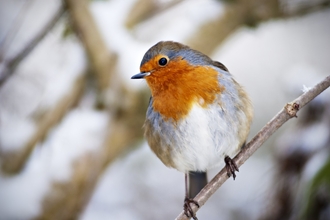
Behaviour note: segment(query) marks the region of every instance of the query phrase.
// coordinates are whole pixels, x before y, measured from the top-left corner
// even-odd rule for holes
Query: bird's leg
[[[233,176],[234,181],[236,177],[235,171],[239,172],[239,170],[235,162],[228,156],[227,155],[224,159],[224,160],[226,164],[226,168],[228,177],[230,177],[232,173]]]
[[[194,220],[198,220],[195,213],[192,209],[190,204],[192,203],[199,207],[199,206],[198,202],[197,202],[191,198],[188,197],[188,173],[185,173],[185,192],[184,207],[184,211],[185,215],[189,218],[193,218]]]

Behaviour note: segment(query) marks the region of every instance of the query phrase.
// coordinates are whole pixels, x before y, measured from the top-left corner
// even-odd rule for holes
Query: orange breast
[[[151,90],[153,98],[153,106],[154,110],[159,112],[163,116],[165,120],[172,118],[175,122],[187,116],[194,103],[197,103],[206,109],[209,104],[214,102],[217,94],[219,94],[225,89],[218,82],[218,72],[213,68],[205,66],[191,66],[186,60],[178,59],[170,61],[167,66],[158,68],[151,73],[152,74],[145,78]],[[141,68],[142,71],[151,64],[146,62],[146,66]],[[155,62],[151,60],[150,62]]]

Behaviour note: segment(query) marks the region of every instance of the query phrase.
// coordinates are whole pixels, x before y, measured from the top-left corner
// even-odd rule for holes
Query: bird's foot
[[[230,177],[232,174],[233,176],[234,181],[236,177],[235,171],[239,172],[239,170],[236,164],[233,159],[232,159],[228,156],[226,156],[224,160],[226,164],[226,168],[228,177]]]
[[[198,220],[197,216],[196,218],[196,214],[193,210],[191,206],[191,203],[195,204],[198,208],[199,206],[198,202],[197,202],[194,200],[187,197],[186,197],[184,201],[184,211],[185,215],[189,218],[193,218],[194,220]]]

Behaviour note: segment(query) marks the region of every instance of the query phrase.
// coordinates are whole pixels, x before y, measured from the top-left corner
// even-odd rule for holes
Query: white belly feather
[[[221,165],[224,161],[224,156],[227,155],[231,157],[237,153],[239,142],[236,133],[236,129],[230,128],[228,122],[222,116],[226,114],[219,115],[219,109],[217,110],[211,107],[207,109],[203,108],[198,105],[195,105],[190,112],[185,121],[184,124],[179,124],[179,135],[183,135],[181,143],[172,143],[177,146],[180,145],[177,151],[172,155],[175,168],[183,172],[192,170],[197,171],[204,171],[210,168]]]

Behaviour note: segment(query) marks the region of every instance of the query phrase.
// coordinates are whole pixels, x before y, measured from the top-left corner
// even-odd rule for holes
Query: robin
[[[226,67],[222,63],[214,61],[202,53],[182,44],[171,41],[162,41],[151,47],[145,54],[140,65],[140,72],[130,78],[135,79],[145,79],[151,91],[151,95],[144,125],[146,138],[151,149],[166,166],[174,168],[185,174],[185,188],[184,211],[188,217],[197,218],[191,207],[191,203],[199,206],[197,202],[193,199],[207,183],[206,170],[225,164],[228,176],[236,177],[235,173],[238,169],[232,158],[238,153],[245,142],[249,132],[253,114],[253,109],[249,97],[241,85],[237,83]],[[188,175],[189,177],[189,192],[188,189]]]

